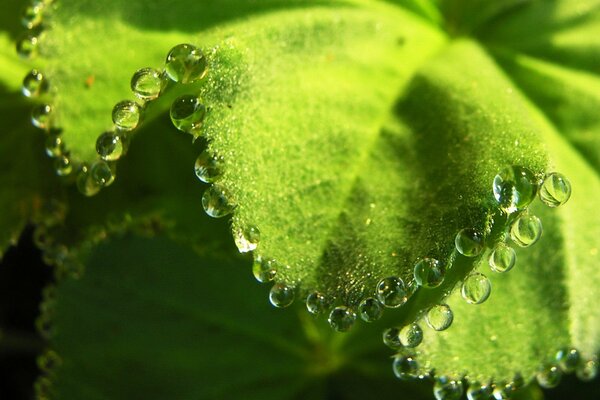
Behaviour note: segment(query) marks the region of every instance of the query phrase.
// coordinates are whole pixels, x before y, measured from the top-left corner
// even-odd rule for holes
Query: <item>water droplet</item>
[[[72,171],[72,164],[70,158],[66,155],[62,155],[57,157],[54,161],[54,166],[56,174],[60,176],[65,176],[69,175]]]
[[[23,81],[22,90],[23,95],[30,98],[37,97],[44,93],[48,91],[49,85],[47,80],[43,74],[39,70],[33,69],[26,75]]]
[[[382,335],[383,341],[384,344],[390,348],[395,349],[402,347],[402,345],[400,341],[400,330],[397,328],[389,328],[384,331]]]
[[[295,296],[294,289],[291,287],[281,283],[276,283],[271,289],[269,295],[269,299],[272,305],[279,308],[284,308],[290,306],[293,302]]]
[[[248,252],[253,251],[257,248],[260,238],[260,232],[257,227],[253,226],[249,226],[244,228],[238,228],[235,234],[234,239],[236,245],[240,253],[244,253]]]
[[[23,58],[28,59],[32,58],[37,55],[39,44],[39,39],[36,35],[27,34],[18,41],[16,46],[17,54]]]
[[[59,356],[55,351],[51,350],[47,350],[36,359],[38,367],[42,372],[46,373],[50,373],[60,366],[62,362],[61,358]]]
[[[383,307],[381,303],[375,298],[370,297],[365,299],[359,304],[358,310],[360,317],[366,322],[373,322],[377,320],[382,316],[383,312]]]
[[[548,206],[553,208],[565,204],[569,199],[571,195],[571,185],[568,179],[563,175],[559,173],[551,173],[546,176],[540,188],[539,195],[542,202]]]
[[[513,395],[516,390],[511,384],[504,382],[496,383],[492,394],[495,400],[509,400]]]
[[[114,182],[115,176],[113,168],[107,162],[103,161],[96,161],[90,168],[90,174],[91,178],[95,181],[97,185],[101,187],[105,187],[109,186]]]
[[[123,131],[130,131],[135,129],[138,125],[140,121],[141,117],[141,107],[135,102],[129,100],[125,100],[120,102],[115,105],[112,111],[112,118],[113,122],[117,128]]]
[[[171,120],[174,126],[181,131],[195,135],[199,134],[206,112],[206,108],[197,96],[189,95],[185,95],[176,99],[171,106],[170,113]]]
[[[160,94],[164,86],[164,82],[160,71],[152,68],[143,68],[135,72],[131,80],[131,89],[136,96],[142,100],[148,101],[156,99]]]
[[[418,362],[411,356],[405,356],[401,355],[395,357],[392,366],[394,374],[397,378],[402,380],[406,380],[418,377],[418,373],[419,367]]]
[[[46,138],[45,145],[45,150],[46,154],[50,157],[58,157],[63,154],[65,150],[65,146],[63,142],[62,138],[60,134],[51,134]]]
[[[502,209],[509,213],[524,209],[534,200],[537,190],[537,181],[533,173],[524,167],[517,166],[513,166],[503,170],[494,178],[493,185],[493,190],[494,196]]]
[[[377,300],[385,306],[391,308],[396,308],[406,303],[407,299],[407,293],[403,280],[397,277],[389,277],[382,280],[377,284],[376,291]]]
[[[579,364],[580,358],[580,354],[578,350],[573,348],[565,348],[558,351],[556,355],[556,360],[559,366],[564,373],[570,373],[574,372]]]
[[[511,227],[510,232],[510,236],[513,242],[521,247],[528,247],[536,243],[540,238],[542,234],[542,225],[539,218],[530,214],[524,214],[515,221]]]
[[[461,290],[461,294],[464,300],[471,304],[480,304],[484,302],[489,298],[491,291],[491,283],[486,276],[478,272],[473,272],[463,282]]]
[[[119,159],[123,154],[124,147],[122,140],[121,135],[114,132],[109,131],[102,134],[97,138],[96,145],[96,150],[98,154],[103,160],[108,161],[115,161]]]
[[[413,348],[418,346],[422,342],[423,338],[423,332],[420,326],[416,322],[406,326],[401,329],[399,336],[401,344],[405,347]]]
[[[22,15],[21,20],[23,26],[27,29],[32,29],[38,26],[42,23],[43,17],[43,6],[38,4],[30,5],[25,8]]]
[[[597,359],[590,359],[580,364],[576,371],[576,375],[580,380],[585,382],[589,382],[593,380],[598,376],[599,368],[599,364]]]
[[[514,250],[509,246],[504,243],[499,243],[494,249],[490,256],[489,261],[490,268],[495,272],[501,273],[510,271],[514,267],[516,260],[516,254]]]
[[[468,400],[490,400],[492,393],[492,388],[488,385],[484,385],[477,381],[474,381],[469,384],[467,391],[467,396]]]
[[[80,193],[86,196],[92,196],[98,193],[101,188],[95,181],[91,176],[89,168],[87,165],[83,165],[80,170],[77,177],[76,184],[78,189]]]
[[[35,106],[32,110],[31,117],[31,121],[34,126],[41,129],[49,129],[51,121],[53,112],[53,107],[47,104],[43,104]]]
[[[356,313],[351,309],[345,306],[338,306],[333,309],[329,315],[328,321],[331,327],[335,330],[339,332],[346,332],[351,329],[356,320]]]
[[[424,258],[417,262],[414,268],[414,276],[417,284],[426,288],[434,288],[439,286],[443,281],[445,274],[445,265],[437,260],[432,258]]]
[[[185,84],[194,82],[203,78],[207,74],[208,66],[206,58],[201,50],[190,44],[181,44],[174,47],[167,56],[165,66],[165,72],[173,81]]]
[[[306,306],[309,313],[316,315],[324,312],[328,308],[328,303],[326,297],[321,293],[317,292],[313,292],[307,296],[306,302]]]
[[[229,200],[230,196],[226,190],[217,186],[213,185],[204,192],[202,199],[202,204],[205,211],[208,215],[214,218],[219,218],[224,217],[232,213],[235,207]]]
[[[474,257],[480,254],[484,248],[484,244],[483,235],[479,232],[473,229],[463,229],[459,231],[455,238],[455,246],[458,252],[463,255],[469,257]]]
[[[434,395],[437,400],[457,400],[461,398],[464,390],[462,381],[443,376],[436,379],[433,390]]]
[[[217,157],[213,157],[208,151],[203,151],[198,157],[195,163],[195,168],[194,166],[195,173],[199,180],[206,183],[212,183],[218,180],[222,175],[222,169],[223,163],[222,158]]]
[[[253,274],[257,281],[261,283],[265,283],[274,280],[277,272],[277,264],[275,260],[267,259],[258,256],[254,259],[252,270]]]
[[[539,385],[543,388],[549,389],[558,386],[561,380],[562,376],[562,372],[558,366],[554,365],[546,365],[537,373],[536,377]]]
[[[429,326],[433,329],[437,331],[442,331],[448,328],[452,324],[453,320],[453,313],[450,307],[446,304],[442,304],[433,306],[429,309],[426,315],[426,321]]]

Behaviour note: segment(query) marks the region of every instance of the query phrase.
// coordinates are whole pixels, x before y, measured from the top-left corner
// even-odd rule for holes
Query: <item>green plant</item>
[[[600,2],[447,0],[363,1],[177,1],[167,7],[160,2],[60,0],[60,7],[46,0],[29,10],[30,35],[16,40],[21,54],[32,61],[19,61],[13,53],[14,30],[7,21],[0,37],[3,97],[0,111],[13,127],[1,138],[4,182],[3,247],[30,221],[36,224],[36,240],[56,269],[60,283],[47,291],[39,322],[51,350],[40,359],[46,373],[38,380],[38,395],[65,398],[178,398],[230,398],[243,391],[245,398],[317,397],[327,392],[327,382],[338,379],[338,396],[360,397],[371,384],[392,385],[389,355],[399,378],[435,375],[437,396],[454,399],[466,374],[473,388],[492,383],[497,397],[507,397],[537,376],[542,385],[553,386],[561,368],[584,375],[597,366],[600,324],[596,311],[600,217],[595,209],[600,190],[598,35],[600,28]],[[268,295],[281,308],[312,295],[313,307],[327,309],[333,327],[348,333],[333,332],[322,317],[314,318],[299,306],[281,313],[265,307],[265,295],[241,273],[252,261],[234,254],[230,230],[240,250],[254,250],[254,273],[260,281],[278,281]],[[544,234],[534,246],[517,250],[517,266],[507,274],[486,272],[490,255],[512,229],[513,242],[525,241],[538,230],[535,215],[543,222]],[[556,170],[572,181],[573,198],[556,210],[533,198],[540,183]],[[24,123],[32,105],[18,94],[21,77],[35,67],[50,81],[49,91],[34,98],[34,122],[46,135]],[[146,82],[135,90],[144,104],[142,125],[132,132],[111,131],[110,114],[117,125],[135,126],[140,108],[127,102],[114,114],[113,105],[132,96],[130,76],[146,66]],[[168,51],[182,42],[204,48],[204,57],[184,47],[167,68],[171,79],[165,88],[159,74]],[[426,312],[440,303],[449,303],[454,317],[437,324]],[[431,288],[412,286],[415,264],[421,261]],[[568,357],[556,360],[557,351],[576,348],[581,359],[570,367]],[[407,346],[408,337],[386,328],[413,326],[413,338],[419,347]],[[195,158],[206,149],[195,169],[211,186],[202,185],[191,173]],[[26,85],[34,93],[44,81],[35,72]],[[201,206],[212,216],[231,216],[231,224],[205,216]],[[358,313],[377,321],[352,323]],[[390,306],[379,319],[380,302]],[[37,36],[46,20],[50,29]],[[43,157],[43,145],[53,160]]]

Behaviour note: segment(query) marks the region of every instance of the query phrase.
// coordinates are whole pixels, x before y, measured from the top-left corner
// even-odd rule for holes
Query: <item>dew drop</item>
[[[51,134],[46,138],[45,145],[45,150],[46,154],[50,157],[58,157],[63,154],[65,150],[65,146],[63,142],[62,138],[60,134]]]
[[[422,342],[423,338],[423,332],[420,326],[416,322],[406,326],[401,329],[399,334],[400,342],[404,347],[408,347],[413,348],[418,346]]]
[[[417,262],[414,268],[414,277],[417,284],[426,288],[434,288],[439,286],[443,282],[445,274],[445,265],[433,258],[424,258]]]
[[[514,267],[516,260],[516,254],[513,248],[502,242],[497,244],[490,256],[489,261],[490,268],[495,272],[501,273],[510,271]]]
[[[449,378],[447,377],[443,376],[436,379],[433,390],[434,395],[437,400],[457,400],[461,398],[464,390],[462,381]]]
[[[563,175],[559,173],[551,173],[546,176],[540,188],[539,195],[541,201],[548,206],[553,208],[565,204],[569,199],[571,195],[571,185],[568,179]]]
[[[59,367],[62,362],[61,358],[59,356],[55,351],[51,350],[47,350],[36,359],[38,367],[42,372],[47,374],[52,372],[58,367]]]
[[[388,328],[382,333],[383,342],[386,346],[392,349],[397,349],[403,346],[402,345],[400,339],[400,330],[397,328]]]
[[[308,295],[306,301],[306,305],[308,312],[314,315],[320,314],[327,310],[328,304],[326,297],[322,293],[318,292],[313,292]]]
[[[141,108],[135,101],[125,100],[120,102],[115,105],[112,111],[112,118],[113,122],[117,128],[123,131],[130,131],[135,129],[139,124],[141,117]]]
[[[48,81],[45,77],[39,70],[33,69],[27,74],[23,80],[22,91],[23,95],[32,98],[37,97],[47,92],[49,87]]]
[[[43,17],[43,5],[37,4],[33,4],[35,5],[30,5],[25,8],[22,15],[21,20],[23,26],[27,29],[32,29],[38,26],[42,23]]]
[[[540,238],[542,234],[542,224],[539,218],[530,214],[524,214],[515,221],[511,227],[510,232],[510,236],[513,242],[521,247],[528,247],[536,243]]]
[[[260,232],[257,227],[253,226],[249,226],[244,228],[238,228],[234,236],[234,240],[237,247],[240,253],[245,253],[253,251],[257,248],[260,238]]]
[[[488,385],[484,385],[477,381],[474,381],[469,384],[466,394],[468,400],[490,400],[492,393],[492,388]]]
[[[599,364],[597,359],[591,359],[586,361],[579,365],[576,371],[576,375],[580,380],[585,382],[589,382],[593,380],[598,376],[599,368]]]
[[[395,357],[392,366],[394,373],[397,378],[402,380],[406,380],[418,377],[418,373],[419,367],[418,363],[413,356],[409,356],[400,355]]]
[[[382,280],[377,284],[376,293],[377,298],[385,307],[396,308],[406,303],[407,299],[407,292],[403,280],[397,277],[389,277]]]
[[[368,322],[373,322],[377,320],[382,316],[383,312],[383,307],[381,303],[377,299],[370,297],[363,300],[359,305],[358,310],[360,316],[363,321]]]
[[[206,112],[206,107],[203,105],[198,97],[193,95],[185,95],[178,98],[171,104],[170,115],[172,123],[178,130],[195,135],[199,134]]]
[[[83,165],[77,176],[76,183],[78,189],[80,193],[84,195],[89,197],[94,195],[98,193],[101,188],[95,181],[91,176],[89,168],[87,165]]]
[[[69,175],[72,171],[72,165],[70,157],[66,155],[59,155],[54,161],[54,165],[55,171],[58,176],[65,176]]]
[[[171,49],[167,56],[165,64],[165,71],[169,78],[175,82],[179,82],[184,84],[191,83],[201,79],[206,75],[208,68],[207,60],[202,51],[196,47],[190,44],[180,44]]]
[[[512,385],[505,382],[501,382],[496,384],[493,390],[493,398],[496,400],[509,400],[513,395],[516,390]]]
[[[356,320],[356,313],[351,309],[345,306],[338,306],[333,309],[329,314],[328,321],[331,327],[335,330],[339,332],[346,332],[351,329]]]
[[[536,378],[540,387],[548,389],[556,387],[560,383],[562,376],[562,372],[558,366],[554,365],[546,365],[537,373]]]
[[[491,283],[486,276],[478,272],[473,272],[463,282],[461,290],[461,294],[464,300],[471,304],[480,304],[484,302],[489,298],[491,291]]]
[[[207,151],[203,151],[198,157],[195,163],[194,171],[199,180],[206,183],[212,183],[218,180],[222,175],[222,168],[223,164],[222,159],[218,157],[214,157]]]
[[[107,162],[103,161],[96,161],[90,168],[90,176],[93,181],[100,187],[106,187],[110,185],[114,182],[115,177],[113,169]]]
[[[160,71],[152,68],[143,68],[135,72],[131,80],[131,88],[136,97],[140,98],[141,100],[148,101],[156,99],[160,94],[164,86],[164,82]]]
[[[269,295],[269,299],[272,305],[279,308],[286,308],[292,304],[295,296],[294,289],[291,287],[281,283],[276,283],[271,289]]]
[[[559,366],[564,373],[573,373],[576,369],[579,364],[580,358],[580,354],[578,350],[573,348],[565,348],[558,351],[555,358]]]
[[[115,161],[119,159],[123,154],[124,148],[121,136],[114,132],[109,131],[102,134],[97,138],[96,145],[96,150],[98,154],[103,160],[108,161]]]
[[[537,190],[537,183],[534,174],[529,170],[523,167],[517,166],[513,166],[505,169],[495,176],[493,183],[493,190],[494,196],[502,209],[509,213],[524,209],[534,200]]]
[[[458,252],[463,255],[467,257],[474,257],[480,254],[484,247],[483,235],[479,232],[473,229],[463,229],[459,231],[455,238],[455,246]]]
[[[53,106],[46,104],[35,106],[32,110],[31,117],[31,121],[34,126],[41,129],[47,129],[50,127],[53,111]]]
[[[433,329],[437,331],[442,331],[448,328],[452,324],[453,320],[453,313],[450,307],[446,304],[442,304],[433,306],[429,309],[426,315],[426,321],[429,326]]]
[[[37,55],[39,44],[39,39],[36,35],[27,34],[18,41],[16,46],[17,54],[24,59],[28,59],[32,58]]]
[[[257,256],[253,263],[252,271],[254,276],[257,281],[261,283],[265,283],[274,280],[277,272],[276,266],[277,264],[275,260],[267,259]]]
[[[235,207],[229,200],[230,196],[226,190],[217,186],[213,185],[204,191],[202,199],[202,204],[205,211],[208,215],[214,218],[222,218],[232,213]]]

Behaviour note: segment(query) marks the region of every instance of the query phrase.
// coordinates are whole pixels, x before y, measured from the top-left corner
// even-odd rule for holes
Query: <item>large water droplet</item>
[[[339,332],[346,332],[351,329],[356,320],[356,313],[351,309],[345,306],[338,306],[333,309],[330,313],[328,320],[331,327],[335,330]]]
[[[589,382],[593,380],[597,377],[600,368],[600,364],[597,359],[591,359],[584,362],[579,365],[576,371],[576,376],[581,380],[585,382]]]
[[[377,284],[376,291],[377,300],[385,306],[391,308],[396,308],[406,303],[408,298],[406,288],[402,279],[395,277],[389,277],[382,280]]]
[[[17,54],[21,57],[25,59],[29,59],[34,57],[37,55],[39,44],[39,38],[36,36],[31,34],[27,34],[18,41],[16,46]]]
[[[528,247],[536,243],[540,238],[542,234],[542,224],[539,218],[530,214],[524,214],[515,221],[511,227],[510,232],[510,237],[514,243],[522,247]]]
[[[199,180],[206,183],[212,183],[218,180],[222,175],[222,170],[223,162],[221,158],[212,156],[208,151],[203,151],[198,157],[195,163],[194,171]]]
[[[378,300],[374,298],[368,297],[363,300],[359,305],[358,310],[360,317],[366,322],[373,322],[377,320],[382,316],[383,312],[383,306]]]
[[[107,162],[103,161],[96,161],[90,168],[90,176],[95,182],[99,187],[106,187],[111,185],[115,181],[115,176],[113,168]]]
[[[418,377],[419,370],[419,366],[417,362],[414,357],[410,356],[399,355],[395,357],[392,366],[394,374],[397,378],[402,380],[406,380]]]
[[[474,381],[469,384],[467,391],[467,396],[468,400],[490,400],[492,395],[492,386],[482,384],[478,381]]]
[[[473,272],[463,282],[461,290],[461,294],[464,300],[471,304],[480,304],[484,302],[489,298],[491,291],[491,283],[486,276],[478,272]]]
[[[261,283],[265,283],[274,280],[277,272],[277,264],[275,260],[267,259],[257,256],[253,263],[252,271],[254,276],[257,281]]]
[[[540,188],[539,195],[540,198],[543,203],[550,207],[557,207],[566,203],[569,199],[571,195],[571,185],[568,179],[563,175],[559,173],[551,173],[546,176]]]
[[[58,176],[65,176],[69,175],[72,171],[72,165],[70,157],[67,155],[59,155],[54,161],[54,165],[55,171]]]
[[[271,289],[269,295],[269,299],[272,305],[279,308],[284,308],[290,306],[293,302],[295,296],[294,289],[291,287],[281,283],[276,283]]]
[[[564,373],[570,373],[574,372],[579,364],[580,358],[580,354],[578,350],[573,348],[563,348],[557,352],[556,356],[556,360],[559,366]]]
[[[23,81],[22,90],[23,95],[30,98],[37,97],[47,92],[49,87],[48,81],[45,77],[39,70],[33,69],[26,75]]]
[[[47,136],[45,143],[45,150],[46,154],[50,157],[58,157],[62,155],[65,151],[65,146],[61,135],[57,133],[54,133]]]
[[[260,232],[257,227],[253,226],[248,226],[243,228],[238,228],[234,236],[234,240],[237,247],[240,253],[245,253],[253,251],[257,248],[260,238]]]
[[[185,95],[178,98],[172,103],[170,111],[170,116],[173,124],[178,130],[195,135],[199,134],[201,129],[206,112],[206,108],[197,96],[189,95]]]
[[[556,387],[560,383],[562,376],[562,372],[558,366],[554,365],[546,365],[540,369],[536,376],[539,385],[543,388],[548,389]]]
[[[98,154],[103,160],[108,161],[115,161],[119,159],[123,154],[124,146],[120,135],[114,132],[109,131],[102,134],[97,138],[96,145],[96,150]]]
[[[50,128],[51,121],[53,113],[53,107],[47,104],[44,104],[35,106],[32,110],[31,117],[31,121],[34,126],[42,129],[46,129]]]
[[[417,262],[414,268],[414,276],[417,284],[426,288],[434,288],[439,286],[443,282],[445,274],[445,265],[436,259],[430,258],[424,258]]]
[[[423,332],[420,326],[415,323],[406,326],[401,329],[399,334],[400,342],[404,347],[408,347],[413,348],[418,346],[422,342],[423,338]]]
[[[43,5],[38,4],[34,4],[28,6],[24,9],[22,14],[21,21],[23,25],[26,29],[32,29],[38,26],[42,23],[43,19],[43,9],[44,9]]]
[[[115,105],[112,111],[112,118],[113,122],[117,128],[123,131],[130,131],[135,129],[138,125],[140,121],[141,117],[141,107],[135,102],[129,100],[125,100],[120,102]]]
[[[490,268],[495,272],[501,273],[510,271],[514,267],[516,260],[516,254],[514,250],[509,246],[502,242],[497,244],[490,256],[489,261]]]
[[[437,400],[457,400],[461,398],[464,390],[462,381],[443,376],[436,379],[433,390],[434,395]]]
[[[397,349],[403,346],[400,341],[400,329],[393,327],[395,328],[389,328],[385,330],[382,335],[383,343],[388,347],[392,349]]]
[[[92,179],[88,165],[83,165],[81,169],[78,174],[76,182],[77,187],[80,193],[86,196],[92,196],[96,194],[100,191],[101,187],[96,183],[94,179]]]
[[[513,166],[503,170],[494,178],[493,185],[493,193],[501,208],[510,213],[523,209],[529,205],[534,199],[537,191],[537,181],[534,174],[529,170],[523,167],[517,166]]]
[[[185,84],[194,82],[203,78],[207,74],[208,66],[206,58],[201,50],[190,44],[181,44],[174,47],[167,56],[165,66],[165,71],[171,80]]]
[[[152,68],[143,68],[135,72],[131,80],[131,88],[136,97],[140,98],[141,100],[148,101],[156,99],[160,94],[164,86],[164,82],[160,71]]]
[[[214,185],[213,185],[204,192],[202,199],[202,204],[205,211],[208,215],[214,218],[219,218],[224,217],[232,213],[235,207],[230,201],[230,196],[225,189]]]
[[[479,232],[473,229],[463,229],[459,231],[455,238],[455,246],[458,252],[463,255],[469,257],[474,257],[480,254],[484,248],[484,244],[483,235]]]
[[[328,308],[328,302],[324,294],[317,292],[313,292],[308,295],[306,301],[306,305],[308,312],[314,315],[323,313]]]
[[[433,306],[429,309],[426,315],[426,321],[429,326],[433,329],[437,331],[442,331],[450,327],[453,321],[453,313],[450,307],[446,304],[441,304]]]

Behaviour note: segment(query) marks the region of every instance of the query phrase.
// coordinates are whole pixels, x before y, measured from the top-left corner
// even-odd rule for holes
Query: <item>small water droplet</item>
[[[22,91],[24,96],[32,98],[37,97],[47,92],[49,87],[48,81],[45,77],[39,70],[33,69],[27,74],[23,80]]]
[[[218,180],[222,175],[222,171],[223,163],[222,158],[213,156],[207,151],[203,151],[198,157],[195,163],[194,171],[199,180],[206,183],[212,183]]]
[[[77,187],[80,193],[84,195],[89,197],[94,195],[98,193],[101,188],[95,181],[91,176],[89,167],[87,165],[83,165],[80,170],[77,177],[76,182]]]
[[[31,117],[31,121],[34,126],[41,129],[47,129],[50,127],[53,111],[53,107],[47,104],[43,104],[35,106],[32,110]]]
[[[484,385],[477,381],[474,381],[469,384],[467,391],[467,396],[468,400],[490,400],[492,393],[492,388],[488,385]]]
[[[271,289],[269,295],[269,299],[272,305],[279,308],[284,308],[290,306],[293,302],[295,296],[294,289],[291,287],[281,283],[276,283]]]
[[[495,400],[509,400],[513,395],[516,390],[511,384],[505,382],[501,382],[495,384],[492,395]]]
[[[52,372],[58,367],[59,367],[62,362],[61,358],[59,356],[55,351],[51,350],[47,350],[36,359],[38,367],[42,372],[47,374]]]
[[[235,207],[230,201],[230,196],[225,189],[214,185],[205,190],[202,199],[202,204],[205,211],[208,215],[214,218],[222,218],[232,213]]]
[[[461,290],[461,294],[464,300],[471,304],[480,304],[484,302],[489,298],[491,291],[491,283],[486,276],[478,272],[473,272],[463,282]]]
[[[46,138],[45,145],[45,150],[46,154],[50,157],[58,157],[65,152],[65,146],[63,142],[62,138],[60,134],[51,134]]]
[[[107,162],[103,161],[96,161],[90,168],[90,176],[95,182],[99,187],[106,187],[112,184],[115,179],[115,175],[112,167]]]
[[[392,349],[397,349],[403,346],[402,345],[400,339],[400,330],[396,327],[385,329],[382,335],[383,343],[388,347]]]
[[[356,313],[351,309],[345,306],[338,306],[333,309],[330,313],[328,319],[330,326],[335,330],[339,332],[346,332],[351,329],[354,324],[356,320]]]
[[[559,367],[561,368],[564,373],[573,373],[576,369],[579,364],[580,358],[580,354],[578,350],[573,348],[563,348],[557,352],[556,357],[555,357]]]
[[[521,247],[528,247],[536,243],[540,238],[542,234],[542,224],[539,218],[530,214],[524,214],[515,221],[511,227],[510,232],[510,236],[513,242]]]
[[[204,118],[206,114],[206,108],[197,96],[189,95],[185,95],[178,98],[171,104],[170,115],[172,123],[179,130],[194,135],[199,134],[201,129]]]
[[[326,297],[321,293],[317,292],[313,292],[307,296],[306,305],[308,312],[314,315],[323,313],[328,308],[328,303]]]
[[[437,400],[457,400],[461,398],[463,394],[464,390],[463,384],[461,380],[452,379],[448,377],[443,376],[436,379],[433,390],[434,395]]]
[[[277,272],[277,264],[275,260],[269,259],[264,259],[260,256],[256,256],[253,264],[252,271],[254,276],[257,281],[261,283],[265,283],[274,280]]]
[[[426,315],[426,321],[429,326],[433,329],[437,331],[442,331],[450,327],[453,321],[453,313],[450,307],[446,304],[441,304],[433,306],[429,309]]]
[[[97,138],[96,145],[96,150],[98,154],[103,160],[108,161],[115,161],[119,159],[123,154],[124,148],[122,139],[120,135],[114,132],[109,131],[102,134]]]
[[[397,277],[389,277],[382,280],[377,284],[376,291],[377,300],[385,306],[391,308],[396,308],[406,303],[407,299],[407,292],[403,280]]]
[[[417,284],[426,288],[434,288],[439,286],[443,282],[445,274],[445,265],[436,259],[430,258],[424,258],[417,262],[414,268],[414,277]]]
[[[70,157],[67,155],[59,155],[54,161],[54,165],[55,171],[58,176],[65,176],[69,175],[72,171],[72,165]]]
[[[145,101],[155,100],[160,94],[164,86],[164,82],[160,71],[152,68],[143,68],[135,72],[131,80],[131,89],[135,95],[137,97]]]
[[[511,270],[514,266],[516,261],[516,254],[514,249],[504,243],[498,243],[491,254],[489,258],[489,264],[492,271],[500,273],[507,272]]]
[[[517,166],[512,166],[503,170],[494,178],[493,185],[493,190],[494,196],[502,209],[509,213],[524,209],[534,200],[538,188],[537,181],[534,174],[529,170],[523,167]]]
[[[460,230],[455,238],[455,246],[458,252],[463,255],[467,257],[474,257],[478,255],[483,251],[484,245],[483,235],[479,232],[473,229],[467,229],[469,228]]]
[[[208,68],[208,64],[206,58],[201,50],[190,44],[180,44],[171,49],[167,56],[165,66],[165,71],[171,80],[185,84],[194,82],[201,79],[206,75]]]
[[[419,367],[418,363],[414,357],[410,356],[399,355],[395,357],[392,366],[394,374],[397,378],[402,380],[406,380],[418,377],[418,373]]]
[[[43,17],[43,5],[38,4],[34,4],[28,6],[24,9],[22,14],[21,21],[23,25],[26,29],[32,29],[38,26],[42,23]]]
[[[243,228],[238,228],[234,236],[234,240],[237,247],[240,253],[245,253],[253,251],[257,248],[260,238],[260,232],[256,226],[250,226]]]
[[[566,203],[569,199],[571,195],[571,185],[568,179],[563,175],[559,173],[551,173],[546,176],[540,188],[539,195],[540,198],[543,203],[552,208],[560,206]]]
[[[579,365],[576,371],[576,375],[580,380],[585,382],[589,382],[595,379],[598,375],[600,365],[597,359],[591,359],[584,362]]]
[[[112,118],[113,122],[117,128],[123,131],[130,131],[135,129],[138,125],[140,121],[141,117],[141,107],[135,101],[125,100],[120,102],[115,105],[112,111]]]
[[[377,299],[370,297],[363,299],[358,308],[359,316],[366,322],[373,322],[377,320],[382,316],[383,312],[383,307],[381,303]]]
[[[401,344],[405,347],[413,348],[418,346],[422,342],[423,338],[423,332],[420,326],[416,322],[406,326],[401,329],[399,336]]]
[[[31,34],[27,34],[18,41],[16,46],[17,54],[21,57],[25,59],[29,59],[34,57],[37,55],[39,44],[39,38],[36,36]]]
[[[562,372],[558,366],[554,365],[546,365],[539,370],[536,376],[538,383],[542,388],[550,389],[556,387],[560,383],[562,376]]]

